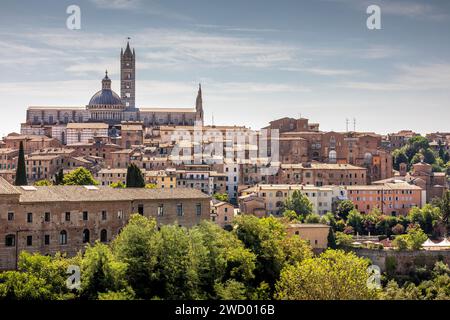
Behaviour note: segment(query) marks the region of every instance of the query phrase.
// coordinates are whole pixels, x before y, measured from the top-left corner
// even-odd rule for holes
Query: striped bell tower
[[[125,51],[121,48],[121,98],[126,108],[127,109],[131,110],[135,109],[135,81],[136,77],[135,58],[135,49],[131,50],[129,42],[130,38],[129,37]]]

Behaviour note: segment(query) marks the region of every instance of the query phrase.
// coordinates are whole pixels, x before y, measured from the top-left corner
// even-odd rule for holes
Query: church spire
[[[203,109],[202,92],[201,83],[199,83],[199,88],[196,100],[196,120],[198,121],[202,121],[203,124],[203,118],[204,114]]]

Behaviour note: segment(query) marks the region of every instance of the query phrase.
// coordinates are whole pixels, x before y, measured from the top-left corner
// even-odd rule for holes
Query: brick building
[[[378,184],[362,186],[346,186],[348,199],[355,203],[355,208],[362,213],[368,213],[374,209],[379,209],[383,214],[397,216],[403,215],[404,216],[408,214],[410,209],[414,207],[422,207],[426,201],[426,191],[420,187],[398,180],[391,180],[391,181]]]
[[[97,240],[108,242],[112,240],[125,225],[132,213],[138,213],[148,217],[154,217],[158,224],[167,224],[176,223],[180,225],[189,227],[198,224],[201,220],[210,219],[210,197],[196,190],[188,189],[115,189],[104,187],[80,186],[18,187],[13,186],[0,177],[0,251],[0,269],[12,269],[16,267],[18,254],[23,250],[45,254],[54,254],[58,251],[73,255],[84,248],[89,243],[93,244]]]

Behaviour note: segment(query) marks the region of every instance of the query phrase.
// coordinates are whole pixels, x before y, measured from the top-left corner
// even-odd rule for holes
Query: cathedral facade
[[[135,103],[136,93],[136,51],[131,49],[128,41],[125,50],[121,49],[120,60],[120,76],[121,80],[120,89],[120,96],[111,89],[111,80],[106,72],[105,76],[102,81],[101,89],[93,95],[88,104],[84,107],[65,107],[31,106],[27,108],[26,123],[21,126],[63,126],[69,123],[77,123],[94,122],[107,123],[112,126],[119,124],[123,121],[141,121],[147,127],[166,125],[193,125],[197,122],[203,123],[203,107],[201,85],[199,88],[195,106],[191,108],[138,108]]]

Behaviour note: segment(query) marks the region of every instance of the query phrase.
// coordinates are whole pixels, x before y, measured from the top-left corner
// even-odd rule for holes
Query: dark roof
[[[117,95],[114,91],[107,89],[103,89],[94,94],[89,103],[89,105],[122,105],[122,103],[121,99],[118,94]]]

